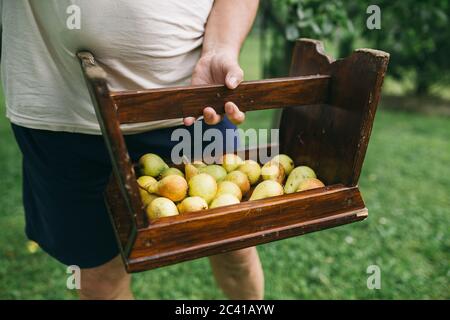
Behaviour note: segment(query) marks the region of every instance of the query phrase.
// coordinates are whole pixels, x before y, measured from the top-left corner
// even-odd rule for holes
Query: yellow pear
[[[235,196],[240,201],[242,198],[242,192],[240,188],[234,183],[230,181],[221,181],[218,185],[217,193],[216,193],[215,197],[217,197],[224,194],[230,194]]]
[[[246,174],[240,171],[236,171],[229,172],[227,176],[226,176],[224,180],[226,181],[230,181],[234,183],[241,189],[242,195],[244,195],[249,191],[250,187],[250,182]]]
[[[290,173],[294,168],[294,162],[292,159],[292,158],[285,154],[280,154],[276,156],[270,161],[275,162],[279,162],[283,166],[284,170],[286,176],[290,174]]]
[[[145,190],[141,188],[139,188],[139,191],[142,202],[144,205],[144,207],[147,207],[154,199],[158,198],[158,196],[153,194],[151,194]]]
[[[239,199],[234,196],[235,195],[227,194],[222,194],[213,200],[210,207],[211,209],[214,208],[226,206],[240,203]]]
[[[284,167],[278,162],[269,161],[269,162],[264,165],[261,170],[261,175],[264,181],[265,180],[272,180],[276,181],[281,184],[282,184],[285,178],[285,176]]]
[[[175,202],[183,200],[186,196],[188,188],[188,184],[184,178],[177,175],[169,175],[156,183],[150,186],[147,190],[148,192],[160,195],[160,196],[165,197]]]
[[[180,170],[177,168],[168,168],[161,173],[160,178],[161,179],[166,177],[170,175],[176,175],[180,176],[184,178],[184,173]]]
[[[185,198],[182,202],[177,205],[177,207],[180,213],[181,214],[189,212],[193,212],[208,209],[208,205],[204,199],[200,197],[196,196],[192,197],[189,197]]]
[[[193,161],[192,164],[194,166],[197,168],[202,168],[207,166],[206,164],[201,161],[197,160],[195,161]]]
[[[284,191],[288,194],[293,193],[297,191],[299,186],[302,181],[308,178],[316,178],[316,175],[314,171],[310,168],[306,166],[299,166],[292,170],[292,171],[288,177],[288,178],[284,187]]]
[[[199,174],[199,169],[192,164],[190,163],[185,163],[185,169],[184,167],[185,172],[185,176],[187,181],[189,182],[195,175]]]
[[[215,196],[217,189],[217,184],[215,179],[210,175],[205,173],[201,173],[194,176],[189,180],[189,194],[191,197],[198,196],[204,199],[209,204]]]
[[[150,176],[142,176],[137,179],[137,180],[139,187],[145,190],[146,190],[152,185],[158,182],[157,181],[155,178],[154,178]]]
[[[157,155],[155,154],[149,153],[144,155],[139,159],[139,163],[140,169],[142,174],[148,176],[157,177],[165,170],[169,168],[167,164],[164,161],[164,160]]]
[[[249,180],[251,185],[253,185],[257,183],[260,177],[261,173],[261,168],[259,164],[256,161],[252,160],[246,160],[239,166],[238,170],[246,174]]]
[[[151,203],[146,209],[146,213],[148,218],[151,219],[157,219],[157,218],[173,216],[178,215],[179,213],[176,206],[172,200],[163,197],[159,197],[155,199],[151,202]]]
[[[273,180],[265,180],[257,185],[254,190],[249,200],[249,201],[256,200],[282,195],[285,193],[281,184]]]
[[[315,189],[318,188],[325,187],[324,183],[318,179],[314,178],[308,178],[300,182],[300,183],[296,191],[298,192],[302,191]]]
[[[222,165],[225,170],[229,173],[235,170],[242,164],[242,160],[238,155],[231,153],[223,155],[223,156],[221,160]]]

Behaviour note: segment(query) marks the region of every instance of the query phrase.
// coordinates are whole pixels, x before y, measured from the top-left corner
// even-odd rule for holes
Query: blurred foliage
[[[261,5],[262,49],[264,54],[264,76],[279,76],[288,74],[290,58],[295,39],[300,37],[313,38],[332,43],[339,56],[348,55],[356,45],[364,45],[389,52],[392,55],[388,74],[400,80],[414,73],[416,94],[428,94],[430,86],[436,83],[450,83],[450,64],[447,58],[450,47],[450,29],[448,25],[450,4],[449,0],[399,1],[378,0],[375,4],[367,1],[317,0],[262,0]],[[369,16],[367,9],[370,4],[378,5],[381,10],[381,30],[369,30],[366,26],[366,21]]]

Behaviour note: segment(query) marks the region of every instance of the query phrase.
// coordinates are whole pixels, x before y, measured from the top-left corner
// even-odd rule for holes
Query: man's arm
[[[193,72],[192,81],[192,85],[211,84],[224,84],[231,89],[235,89],[243,80],[244,75],[242,70],[239,65],[239,54],[244,41],[253,24],[258,8],[259,0],[215,0],[214,4],[206,25],[202,54]],[[244,122],[245,116],[233,102],[227,102],[225,106],[226,115],[233,123],[238,124]],[[221,116],[216,113],[214,109],[206,107],[203,114],[206,124],[215,124],[221,121]],[[196,120],[193,118],[184,118],[185,125],[190,125]]]

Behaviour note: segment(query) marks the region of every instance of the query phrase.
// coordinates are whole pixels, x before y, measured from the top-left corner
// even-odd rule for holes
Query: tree
[[[438,0],[416,1],[409,0],[399,1],[392,1],[384,0],[378,2],[382,12],[382,29],[378,31],[372,31],[364,29],[363,36],[371,42],[375,47],[390,53],[391,57],[389,68],[389,74],[400,80],[412,72],[415,72],[415,94],[422,95],[429,93],[430,86],[436,83],[449,82],[450,63],[448,58],[450,46],[450,29],[448,25],[450,5],[448,0]]]
[[[428,93],[431,86],[436,83],[450,83],[450,63],[447,57],[450,47],[450,28],[448,28],[450,4],[449,0],[434,0],[418,1],[408,0],[400,1],[380,0],[376,1],[381,10],[381,30],[369,30],[366,26],[366,21],[369,16],[366,11],[372,1],[312,0],[263,0],[261,4],[262,8],[262,26],[264,69],[264,76],[278,76],[287,74],[294,40],[299,37],[306,37],[332,41],[335,45],[339,56],[347,55],[355,45],[356,41],[361,42],[368,46],[389,52],[391,56],[388,74],[400,80],[409,77],[411,73],[415,73],[415,92],[420,95]]]
[[[356,5],[349,5],[345,6],[343,1],[339,0],[330,0],[326,1],[320,0],[264,0],[261,2],[262,12],[262,26],[264,73],[265,76],[279,76],[287,74],[292,51],[295,40],[300,37],[326,40],[331,39],[338,44],[340,50],[343,50],[352,45],[355,34],[355,28],[348,14],[353,11]]]

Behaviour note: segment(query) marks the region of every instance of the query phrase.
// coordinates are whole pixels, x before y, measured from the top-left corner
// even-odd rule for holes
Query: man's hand
[[[219,53],[211,53],[203,55],[198,62],[194,70],[191,81],[192,85],[217,84],[224,84],[230,89],[235,89],[243,80],[243,72],[238,63],[238,57],[230,53],[223,52]],[[231,122],[237,125],[241,123],[245,120],[245,115],[232,101],[225,103],[225,109],[226,115]],[[206,107],[203,111],[204,120],[207,124],[212,125],[219,123],[222,119],[222,116],[216,113],[214,109],[210,107]],[[188,126],[192,125],[196,119],[192,117],[184,118],[184,124]]]
[[[201,58],[198,62],[193,72],[192,81],[192,85],[219,84],[224,84],[230,89],[235,89],[243,80],[243,72],[239,65],[238,60],[240,50],[245,39],[254,21],[258,7],[259,0],[215,0],[206,25]],[[243,122],[245,118],[245,114],[239,110],[233,102],[230,101],[225,103],[225,112],[230,121],[235,124],[239,124]],[[206,106],[203,112],[204,121],[208,124],[212,125],[221,122],[222,116],[217,114],[213,108]],[[185,125],[192,125],[196,118],[184,118]]]

